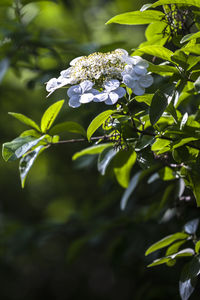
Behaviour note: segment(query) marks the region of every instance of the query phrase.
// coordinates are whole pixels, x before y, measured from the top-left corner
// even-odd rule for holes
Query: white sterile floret
[[[72,83],[70,78],[58,77],[60,78],[53,78],[49,80],[46,84],[46,90],[50,93],[47,96],[47,97],[51,95],[55,90],[64,86]]]
[[[117,99],[121,98],[126,94],[126,90],[124,88],[120,87],[120,82],[117,80],[113,80],[110,80],[104,83],[104,90],[99,94],[95,96],[94,102],[105,102],[105,104],[110,105],[116,104],[115,103],[119,100]]]
[[[137,58],[139,57],[132,57],[136,59],[131,61],[135,61],[135,65],[133,64],[129,64],[127,65],[122,73],[123,78],[123,82],[127,87],[131,88],[134,94],[137,95],[143,95],[145,92],[145,88],[149,87],[153,83],[153,79],[151,75],[147,74],[148,70],[147,72],[148,63],[142,59]]]
[[[83,103],[87,103],[93,101],[96,95],[100,92],[92,88],[94,84],[90,81],[88,80],[82,82],[78,85],[73,86],[68,89],[67,94],[69,97],[69,106],[75,108],[80,106],[82,102]]]

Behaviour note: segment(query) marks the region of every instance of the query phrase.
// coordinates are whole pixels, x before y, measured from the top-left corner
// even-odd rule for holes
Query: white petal
[[[136,64],[138,65],[135,65],[134,70],[137,75],[145,75],[147,73],[147,69],[143,66],[140,65],[140,64]]]
[[[79,100],[80,100],[80,96],[76,95],[74,96],[73,96],[69,99],[69,103],[68,103],[70,107],[71,107],[75,108],[80,106],[81,104]]]
[[[68,78],[69,78],[70,74],[72,70],[72,67],[69,68],[60,72],[61,77]]]
[[[139,79],[139,84],[141,87],[146,88],[152,85],[153,83],[153,77],[150,75],[144,75],[146,76],[141,76],[140,81]]]
[[[114,104],[118,101],[119,97],[118,94],[117,94],[114,92],[110,92],[109,95],[108,100],[105,101],[106,104],[110,105]]]
[[[84,56],[79,56],[81,57],[78,57],[72,60],[70,63],[71,66],[73,66]]]
[[[148,68],[149,65],[148,62],[139,56],[134,56],[132,57],[135,65],[137,64],[138,65],[142,66],[146,68]]]
[[[82,90],[82,94],[83,93],[87,91],[91,90],[94,84],[95,83],[90,82],[92,81],[87,80],[80,83],[80,85]]]
[[[82,94],[80,97],[80,103],[88,103],[92,101],[93,101],[94,97],[95,96],[91,93],[84,93],[86,94]]]
[[[132,89],[134,88],[136,84],[136,80],[129,75],[124,75],[123,78],[123,83],[128,87]]]
[[[118,88],[113,92],[117,94],[119,98],[121,98],[126,94],[126,90],[124,88],[120,87]]]
[[[141,86],[140,88],[140,85],[137,83],[135,87],[134,86],[134,90],[133,88],[132,90],[134,94],[139,96],[144,94],[145,92],[145,88],[144,90]]]
[[[52,92],[51,91],[56,89],[57,87],[57,78],[53,78],[49,80],[46,84],[46,89],[48,92]]]
[[[70,97],[77,95],[80,95],[81,93],[81,89],[80,85],[75,85],[71,87],[70,87],[67,92],[67,95]]]
[[[107,100],[108,98],[108,93],[107,92],[103,92],[95,96],[94,102],[102,102]]]
[[[104,84],[104,88],[105,86],[106,91],[110,91],[114,90],[119,87],[120,83],[119,81],[115,79],[110,79],[112,80],[106,81]]]

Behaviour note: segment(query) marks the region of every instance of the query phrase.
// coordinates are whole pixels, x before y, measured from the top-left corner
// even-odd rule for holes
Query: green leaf
[[[99,156],[98,159],[97,167],[99,172],[102,174],[100,175],[105,175],[106,170],[109,164],[116,154],[117,152],[117,150],[112,147],[113,148],[107,148],[102,151]]]
[[[63,132],[69,132],[84,135],[82,136],[86,136],[86,132],[84,128],[79,124],[76,122],[68,121],[56,125],[50,129],[49,134],[54,135]]]
[[[39,138],[41,135],[39,132],[34,129],[31,129],[23,131],[20,135],[20,137],[24,137],[31,136],[37,138]]]
[[[152,125],[153,125],[159,120],[166,108],[168,104],[168,102],[167,98],[164,93],[160,92],[162,91],[157,90],[154,95],[152,99],[152,103],[151,103],[149,115],[150,115],[150,121]]]
[[[192,293],[193,293],[197,280],[196,280],[198,275],[200,271],[200,265],[199,258],[195,257],[189,262],[190,263],[185,264],[181,272],[181,275],[179,283],[179,292],[182,300],[188,300]]]
[[[101,113],[96,117],[93,119],[89,126],[87,130],[87,137],[90,142],[90,139],[93,134],[107,119],[113,114],[117,112],[116,110],[107,110]]]
[[[72,160],[75,160],[80,157],[86,155],[93,155],[101,153],[103,150],[107,148],[112,146],[114,144],[110,143],[105,143],[107,144],[101,144],[89,147],[80,151],[81,152],[78,152],[73,155]]]
[[[183,42],[190,41],[192,39],[200,38],[200,32],[195,32],[197,33],[191,33],[186,35],[181,39],[180,43],[185,43]]]
[[[137,187],[140,177],[142,171],[138,171],[133,177],[130,182],[127,189],[126,188],[125,192],[122,197],[120,206],[122,211],[123,210],[126,208],[127,202],[130,196],[136,187]]]
[[[147,266],[147,267],[151,267],[167,263],[171,261],[171,258],[169,257],[162,257],[164,258],[160,258],[153,261],[152,263]]]
[[[189,182],[190,180],[190,186],[196,199],[197,206],[200,207],[200,177],[198,172],[197,174],[197,172],[193,170],[193,171],[188,172]]]
[[[154,252],[167,246],[168,246],[174,242],[179,240],[183,240],[187,239],[189,235],[185,233],[181,232],[177,232],[177,233],[167,236],[159,241],[155,243],[148,248],[145,253],[146,256],[153,252]]]
[[[163,36],[163,34],[164,30],[166,35],[166,29],[168,25],[164,22],[158,21],[160,22],[155,22],[150,24],[147,28],[145,32],[146,39],[148,40],[148,41],[156,38],[156,39],[160,38],[160,40]]]
[[[160,21],[163,17],[165,17],[164,13],[154,10],[150,10],[146,11],[136,11],[125,13],[118,15],[117,15],[109,20],[106,24],[116,23],[121,24],[129,25],[133,25],[148,24],[156,21]]]
[[[151,264],[146,267],[150,267],[155,266],[165,263],[167,263],[172,260],[176,259],[180,257],[184,257],[193,256],[194,254],[194,250],[191,248],[185,248],[187,249],[180,250],[180,251],[169,256],[154,260]]]
[[[166,60],[171,62],[171,57],[173,54],[174,53],[170,50],[162,46],[158,45],[149,45],[151,46],[146,46],[138,49],[132,54],[135,55],[136,55],[140,53],[144,54],[143,53],[151,55],[155,57],[161,58],[162,60]]]
[[[32,151],[27,154],[20,159],[19,168],[21,183],[22,188],[24,188],[25,182],[27,175],[31,168],[34,162],[40,153],[41,151],[45,146],[41,145],[42,146],[39,146]]]
[[[31,136],[23,137],[19,137],[10,142],[3,144],[2,155],[5,161],[11,161],[16,160],[22,156],[29,150],[33,147],[37,145],[41,140],[45,138],[45,135],[37,139],[36,138]]]
[[[176,68],[172,66],[170,66],[166,64],[164,65],[165,64],[159,65],[155,65],[149,62],[148,62],[149,64],[148,71],[154,73],[158,74],[162,76],[172,76],[174,74],[178,73],[178,72],[177,68]]]
[[[175,149],[189,143],[189,142],[194,141],[199,139],[194,137],[190,137],[188,138],[184,138],[177,142],[174,142],[173,145],[173,149]]]
[[[44,113],[41,120],[41,131],[44,133],[46,133],[50,128],[54,121],[61,109],[64,103],[64,100],[60,100],[49,107]]]
[[[122,150],[118,152],[114,160],[114,171],[116,178],[118,182],[122,187],[127,188],[129,184],[130,178],[130,173],[133,165],[135,164],[137,156],[135,151],[133,149],[129,149],[131,150],[125,151]]]
[[[25,124],[35,129],[40,132],[40,127],[36,124],[37,123],[28,117],[24,115],[19,113],[9,112],[8,114],[12,116],[24,124]]]
[[[191,53],[198,55],[200,55],[200,45],[199,44],[197,45],[189,46],[182,48],[181,47],[181,51],[183,51],[188,54]]]
[[[200,250],[200,240],[196,242],[195,247],[195,251],[198,255],[200,251]]]
[[[166,252],[166,256],[169,256],[173,254],[178,252],[179,248],[188,240],[183,240],[173,243],[170,247],[169,246]]]
[[[149,107],[151,104],[152,99],[154,95],[155,94],[145,94],[141,96],[135,96],[134,99],[138,102],[143,102],[147,104]]]
[[[160,138],[157,138],[153,145],[151,146],[151,150],[154,151],[159,151],[166,147],[167,146],[169,146],[171,142],[172,141]]]
[[[143,137],[142,135],[136,144],[135,147],[135,151],[140,151],[147,147],[151,144],[152,144],[152,143],[155,138],[154,136],[143,135]]]
[[[181,4],[185,6],[193,6],[200,7],[200,3],[199,0],[160,0],[156,2],[151,5],[151,7],[156,7],[161,5],[172,4]]]

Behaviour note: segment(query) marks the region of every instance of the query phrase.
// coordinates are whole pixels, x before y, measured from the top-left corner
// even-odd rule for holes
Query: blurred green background
[[[146,186],[140,187],[133,196],[136,204],[130,204],[125,212],[120,211],[120,200],[123,190],[117,184],[110,169],[105,177],[99,176],[96,167],[96,158],[86,157],[76,162],[72,162],[71,157],[77,151],[87,146],[87,143],[56,145],[44,153],[39,158],[28,175],[25,189],[21,189],[18,171],[18,162],[6,163],[0,159],[1,196],[0,207],[0,299],[5,300],[37,300],[41,299],[68,300],[83,298],[96,300],[165,299],[179,299],[178,290],[179,265],[172,270],[163,266],[150,270],[145,267],[153,259],[144,257],[145,250],[151,243],[176,230],[180,230],[181,220],[158,224],[157,218],[148,210],[153,196],[159,197],[163,187],[161,182],[159,189],[153,186],[146,194]],[[0,96],[1,100],[0,121],[1,143],[12,140],[27,128],[6,113],[10,111],[22,113],[39,122],[43,112],[52,103],[66,97],[66,89],[61,89],[46,99],[45,82],[51,78],[59,76],[60,71],[67,68],[70,60],[81,55],[87,55],[95,51],[107,51],[122,47],[130,52],[145,39],[145,26],[125,26],[114,24],[105,26],[105,22],[115,15],[139,9],[146,2],[141,0],[98,0],[22,1],[24,5],[20,8],[19,1],[13,1],[13,5],[8,5],[9,1],[4,0],[0,6]],[[66,104],[56,121],[78,121],[86,128],[95,116],[106,108],[103,104],[92,103],[73,110]],[[62,138],[71,138],[75,136],[65,134]]]

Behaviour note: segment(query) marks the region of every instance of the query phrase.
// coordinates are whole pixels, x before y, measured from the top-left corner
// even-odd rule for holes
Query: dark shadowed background
[[[79,143],[54,146],[40,156],[30,172],[24,189],[21,188],[18,171],[18,162],[7,163],[0,159],[1,196],[0,205],[0,299],[5,300],[38,300],[42,299],[55,300],[69,300],[83,298],[89,300],[143,300],[179,299],[178,290],[179,263],[173,270],[164,266],[149,270],[145,266],[153,259],[145,258],[144,253],[149,245],[171,232],[180,230],[183,219],[159,224],[157,218],[149,208],[152,197],[160,197],[163,190],[162,181],[159,188],[152,185],[148,192],[144,185],[137,189],[125,212],[120,211],[120,200],[123,190],[116,182],[112,173],[108,169],[106,177],[99,175],[96,166],[96,158],[86,157],[73,163],[71,157],[76,151],[88,146],[88,143]],[[1,143],[12,140],[27,128],[6,113],[10,111],[22,113],[39,122],[42,114],[48,106],[56,101],[66,98],[66,89],[61,89],[47,98],[44,83],[53,77],[58,77],[61,70],[66,69],[70,61],[77,56],[86,55],[96,51],[106,52],[118,48],[123,48],[130,52],[145,40],[145,26],[124,26],[115,24],[105,25],[106,21],[117,14],[139,9],[146,2],[141,0],[96,0],[26,1],[21,10],[16,7],[17,1],[9,6],[0,6],[0,97],[1,101],[0,118]],[[95,103],[84,105],[76,109],[70,108],[66,103],[56,121],[78,121],[86,128],[96,115],[105,109],[104,104]],[[65,134],[62,138],[74,138],[72,134]],[[198,289],[194,292],[198,295]]]

